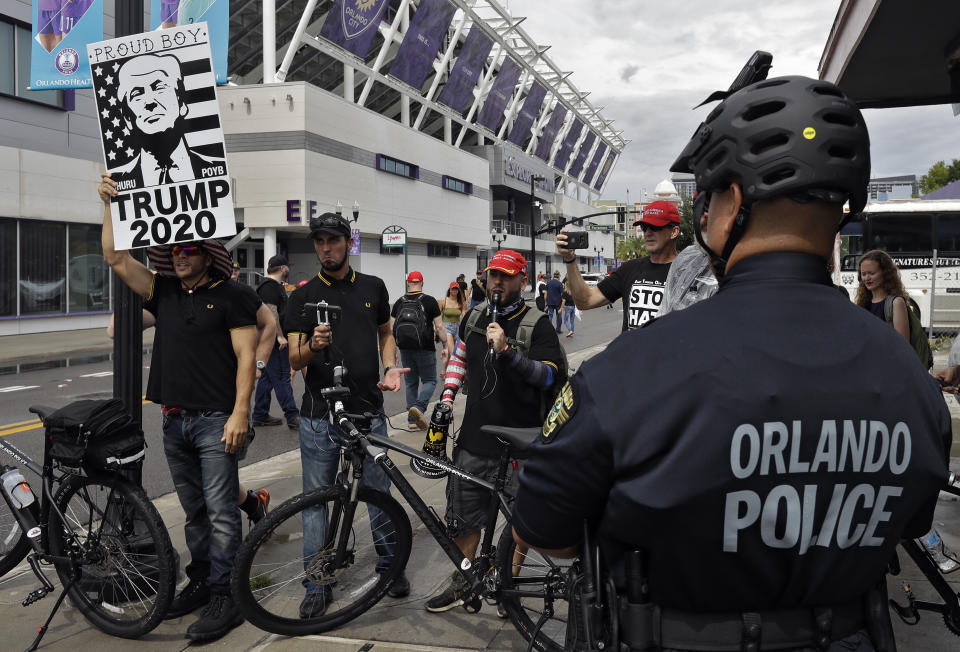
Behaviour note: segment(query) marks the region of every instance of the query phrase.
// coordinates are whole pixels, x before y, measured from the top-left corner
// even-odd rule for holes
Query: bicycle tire
[[[252,624],[268,632],[289,636],[315,634],[331,630],[361,615],[372,607],[386,594],[386,592],[405,568],[412,544],[411,524],[401,505],[390,495],[366,487],[359,487],[357,505],[348,538],[350,556],[340,568],[330,569],[330,544],[305,563],[302,519],[305,510],[325,508],[329,502],[333,508],[327,510],[328,540],[335,544],[342,531],[342,520],[337,517],[348,498],[345,487],[324,487],[291,498],[272,511],[252,529],[238,550],[231,578],[232,593],[243,616]],[[305,582],[309,572],[316,586],[330,586],[331,599],[324,614],[311,618],[300,618],[300,604],[306,595]],[[377,542],[393,541],[394,553],[381,563],[370,525],[372,508],[379,509],[385,519],[377,526]],[[340,520],[341,523],[331,528],[330,521]]]
[[[556,560],[532,549],[520,555],[519,563],[515,565],[514,561],[517,545],[512,534],[512,529],[508,524],[503,530],[498,544],[496,565],[500,581],[500,604],[505,608],[512,623],[527,642],[533,638],[533,648],[543,652],[561,652],[566,649],[567,617],[569,608],[567,586],[570,568],[575,560],[560,559]],[[553,615],[545,620],[538,630],[538,624],[545,609],[548,586],[552,593]]]
[[[69,592],[69,598],[89,622],[105,633],[122,638],[137,638],[153,630],[163,619],[173,598],[176,583],[177,565],[172,544],[162,519],[142,488],[117,478],[71,476],[62,483],[53,499],[68,521],[65,525],[51,509],[49,529],[49,549],[54,556],[74,556],[76,563],[58,562],[54,565],[64,586],[79,572],[78,579]]]
[[[31,548],[29,540],[6,501],[0,499],[0,576],[4,576],[18,565],[25,557]],[[38,513],[36,500],[32,507],[36,519]]]

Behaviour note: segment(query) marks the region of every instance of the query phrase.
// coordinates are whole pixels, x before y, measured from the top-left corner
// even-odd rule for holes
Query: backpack
[[[120,470],[142,462],[146,451],[146,446],[143,432],[126,411],[119,399],[81,400],[72,402],[49,415],[44,421],[45,431],[50,443],[49,456],[67,470]]]
[[[911,297],[902,297],[906,300],[910,335],[910,344],[916,352],[920,361],[924,364],[926,369],[930,369],[933,365],[932,353],[926,333],[921,324],[919,307]],[[893,324],[893,301],[895,297],[888,295],[884,301],[884,311],[886,323]]]
[[[546,314],[537,308],[529,308],[521,319],[515,338],[507,338],[507,344],[516,347],[521,354],[528,356],[532,343],[534,328],[541,318],[547,318]],[[472,333],[479,333],[485,336],[487,331],[476,326],[480,316],[488,309],[488,301],[484,301],[474,307],[467,318],[465,329],[465,338]],[[540,419],[545,418],[547,412],[554,403],[563,387],[558,378],[549,389],[541,393]],[[569,367],[565,351],[561,348],[562,356],[560,360],[559,377],[564,379],[568,377]]]
[[[393,325],[393,333],[398,349],[424,349],[431,347],[433,339],[433,333],[425,313],[425,309],[421,300],[423,294],[418,294],[413,297],[404,296],[399,299],[399,309]]]

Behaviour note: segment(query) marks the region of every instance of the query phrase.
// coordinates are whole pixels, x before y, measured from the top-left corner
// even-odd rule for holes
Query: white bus
[[[868,203],[863,212],[850,220],[840,233],[841,244],[840,269],[835,280],[850,292],[851,299],[855,299],[858,283],[858,260],[863,253],[875,249],[886,251],[898,265],[904,286],[920,308],[923,327],[929,327],[932,306],[934,329],[960,329],[960,200],[921,200],[913,199]]]

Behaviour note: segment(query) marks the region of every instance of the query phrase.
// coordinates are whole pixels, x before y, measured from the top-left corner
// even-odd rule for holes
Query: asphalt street
[[[34,416],[27,411],[30,405],[39,404],[60,407],[74,400],[108,398],[112,396],[113,366],[108,353],[84,352],[70,357],[62,356],[18,366],[0,366],[6,373],[0,373],[0,437],[39,462],[42,456],[42,430]],[[160,428],[161,418],[159,406],[145,401],[143,407],[143,424],[148,447],[147,462],[144,466],[143,484],[151,498],[172,492],[174,488],[163,455]],[[598,344],[608,342],[620,332],[622,314],[619,304],[613,308],[585,312],[576,326],[577,333],[573,338],[561,337],[564,348],[570,353]],[[282,426],[256,428],[257,436],[241,466],[267,459],[298,447],[298,433]],[[402,388],[398,393],[385,393],[385,412],[390,418],[406,411],[405,394]],[[299,406],[305,387],[299,374],[294,382],[294,395]],[[145,354],[143,362],[143,384],[145,388],[149,372],[150,356]],[[272,416],[283,417],[274,398],[272,405]],[[439,398],[442,385],[439,381],[433,400]],[[0,463],[10,463],[9,459],[0,452]],[[403,427],[405,422],[394,419],[393,426]],[[148,330],[146,340],[153,340]],[[104,332],[104,343],[109,343]]]

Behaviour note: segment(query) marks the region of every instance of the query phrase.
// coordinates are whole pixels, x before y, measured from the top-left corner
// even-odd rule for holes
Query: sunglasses
[[[176,245],[171,248],[171,254],[175,257],[181,254],[188,256],[193,256],[202,255],[204,252],[202,247],[198,245],[188,245],[184,246]]]
[[[640,222],[639,226],[642,232],[651,231],[655,233],[667,228],[671,228],[671,225],[657,226]]]

